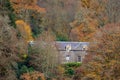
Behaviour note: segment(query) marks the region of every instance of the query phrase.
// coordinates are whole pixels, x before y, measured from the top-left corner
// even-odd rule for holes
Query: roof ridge
[[[54,42],[66,43],[90,43],[88,42],[83,42],[71,41],[56,41]]]

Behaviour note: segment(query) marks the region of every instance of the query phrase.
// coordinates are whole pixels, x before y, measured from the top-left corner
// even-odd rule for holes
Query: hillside
[[[120,21],[120,0],[0,0],[0,80],[119,80],[120,78]],[[90,46],[85,51],[88,53],[82,61],[83,62],[76,62],[70,63],[60,64],[60,61],[57,60],[61,58],[60,52],[57,48],[55,41],[62,43],[63,52],[67,53],[66,47],[67,45],[70,49],[68,52],[78,43],[87,42]],[[68,44],[64,42],[76,43],[72,47]],[[82,58],[78,55],[79,59]],[[71,56],[67,55],[67,60],[69,56]]]

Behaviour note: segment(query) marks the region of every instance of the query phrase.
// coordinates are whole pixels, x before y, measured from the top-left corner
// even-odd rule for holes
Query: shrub
[[[35,71],[34,70],[32,67],[28,68],[27,66],[23,65],[20,70],[20,74],[31,72]]]
[[[65,69],[65,73],[64,74],[69,77],[73,76],[75,73],[75,69],[81,66],[81,63],[79,62],[70,62],[72,63],[67,63],[63,64],[63,66]]]
[[[60,34],[56,35],[56,40],[59,41],[68,41],[69,40],[68,37],[63,34]]]
[[[75,72],[73,68],[67,68],[65,72],[66,75],[70,76],[74,75]]]
[[[79,62],[70,62],[72,63],[68,63],[64,64],[64,67],[67,68],[72,67],[76,68],[80,66],[82,64]]]

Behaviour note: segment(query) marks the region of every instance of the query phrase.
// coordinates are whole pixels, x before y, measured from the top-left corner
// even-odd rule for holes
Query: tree
[[[29,25],[30,25],[31,29],[33,33],[32,35],[35,37],[38,37],[41,33],[43,30],[42,30],[44,27],[43,22],[44,22],[43,18],[44,20],[44,16],[46,12],[46,9],[44,8],[42,8],[36,4],[38,3],[37,0],[10,0],[13,8],[14,8],[14,12],[17,16],[18,21],[19,20],[22,20]]]
[[[35,12],[33,12],[30,17],[30,24],[33,35],[33,37],[38,37],[44,30],[46,23],[44,16],[41,14],[39,14]]]
[[[55,76],[56,74],[56,69],[58,65],[58,53],[55,47],[55,42],[53,42],[51,38],[53,37],[49,36],[49,33],[47,34],[44,33],[42,37],[35,42],[34,44],[29,47],[29,52],[28,56],[30,59],[29,64],[35,68],[35,70],[39,71],[43,73],[44,73],[45,77],[50,78],[57,77]],[[47,37],[44,36],[48,35],[47,36]]]
[[[16,22],[17,28],[20,33],[22,38],[24,38],[24,40],[26,40],[28,42],[33,40],[31,29],[31,27],[26,23],[22,20],[17,20]]]
[[[120,65],[119,67],[120,63],[120,41],[119,43],[120,39],[120,24],[118,23],[114,24],[113,22],[113,24],[109,24],[105,26],[98,32],[96,38],[95,37],[95,42],[97,42],[96,46],[91,48],[92,53],[88,55],[93,55],[93,56],[90,61],[86,63],[88,64],[83,64],[83,65],[80,69],[79,67],[78,73],[76,78],[78,78],[82,80],[90,79],[95,80],[107,80],[105,79],[112,80],[116,80],[120,79]]]
[[[0,10],[1,10],[0,14],[3,15],[8,15],[10,20],[9,23],[9,24],[15,28],[16,28],[15,19],[16,21],[16,15],[14,14],[14,10],[10,2],[10,0],[1,0],[0,3]]]
[[[42,73],[35,71],[34,72],[28,73],[24,73],[21,77],[22,80],[45,80],[44,75]]]
[[[120,9],[120,1],[118,0],[107,0],[106,2],[105,9],[105,13],[108,19],[109,24],[110,23],[114,23],[113,22],[115,23],[120,22],[120,13],[119,15]]]
[[[43,13],[47,11],[45,9],[38,6],[37,4],[37,0],[24,0],[26,1],[22,0],[10,0],[10,1],[12,5],[15,10],[16,13],[20,13],[23,14],[20,12],[23,12],[27,10],[33,10],[39,12],[43,12]]]
[[[98,2],[94,0],[88,1],[90,0],[83,0],[79,1],[79,3],[75,17],[75,20],[72,22],[70,24],[72,28],[70,35],[71,40],[76,41],[92,41],[92,36],[93,38],[94,34],[97,30],[99,25],[98,21],[96,17],[96,14],[99,14],[98,10],[100,6],[97,4]]]
[[[77,1],[71,0],[72,1],[66,0],[50,0],[52,1],[46,0],[38,0],[39,2],[37,3],[41,6],[45,7],[47,11],[46,16],[46,24],[45,28],[47,28],[51,30],[55,35],[56,36],[56,40],[61,41],[66,41],[70,40],[69,37],[71,28],[69,24],[74,18],[74,17],[76,10]]]
[[[119,9],[120,11],[120,1],[118,0],[90,0],[92,1],[88,0],[80,0],[79,3],[75,17],[75,19],[71,24],[72,29],[71,32],[71,37],[70,35],[71,40],[77,41],[75,40],[84,41],[92,41],[92,39],[94,36],[96,32],[97,31],[98,31],[100,27],[105,27],[103,26],[109,23],[115,23],[120,22],[119,18],[120,16],[119,11],[120,13]]]
[[[8,23],[9,23],[9,19],[8,16],[0,16],[0,80],[17,80],[17,76],[16,76],[14,68],[18,67],[16,66],[16,62],[20,60],[19,59],[16,54],[18,53],[17,50],[16,46],[17,47],[16,43],[17,45],[17,40],[16,36],[15,31],[12,27],[10,27]]]

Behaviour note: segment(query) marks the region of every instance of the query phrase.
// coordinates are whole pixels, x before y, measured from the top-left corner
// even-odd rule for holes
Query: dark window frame
[[[81,56],[77,56],[77,60],[78,62],[82,62],[82,57]]]

